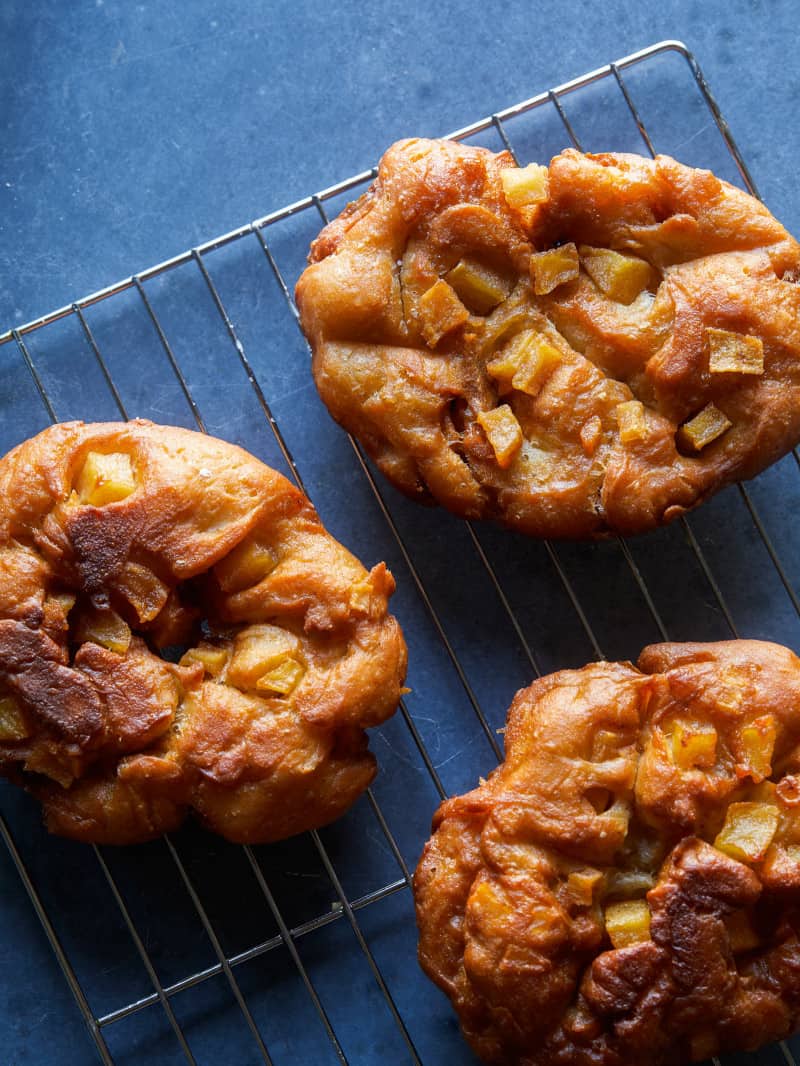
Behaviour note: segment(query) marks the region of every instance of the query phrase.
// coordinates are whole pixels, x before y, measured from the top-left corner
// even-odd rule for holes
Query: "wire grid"
[[[425,657],[418,686],[432,683],[424,671],[444,670],[450,681],[434,690],[446,718],[448,698],[458,707],[449,728],[432,702],[413,692],[393,723],[381,729],[383,774],[343,824],[276,848],[231,848],[189,828],[147,849],[143,878],[147,906],[158,889],[157,875],[168,878],[203,932],[210,961],[166,981],[164,950],[154,951],[146,915],[120,851],[45,842],[55,860],[80,861],[83,873],[107,892],[150,989],[100,1012],[81,943],[66,946],[59,897],[35,871],[12,821],[33,826],[36,810],[8,788],[0,792],[14,818],[0,815],[0,832],[103,1063],[137,1061],[142,1045],[134,1030],[118,1048],[106,1034],[162,1011],[146,1054],[155,1062],[170,1035],[173,1061],[200,1062],[214,1040],[177,1006],[190,991],[221,987],[227,1007],[216,1007],[225,1041],[236,1040],[236,1062],[471,1062],[444,1003],[415,968],[409,868],[425,837],[418,817],[410,815],[409,783],[420,791],[424,821],[437,800],[469,786],[501,756],[498,734],[511,693],[542,671],[595,658],[632,656],[650,639],[715,639],[745,634],[800,643],[800,602],[794,587],[800,564],[785,533],[798,492],[797,452],[747,488],[738,485],[670,529],[628,542],[619,537],[603,545],[538,544],[407,504],[374,475],[360,448],[322,420],[322,454],[310,428],[318,407],[291,418],[293,397],[311,395],[306,383],[282,382],[280,361],[265,369],[263,347],[246,336],[264,298],[236,297],[225,269],[209,265],[214,255],[253,247],[277,299],[269,302],[277,335],[265,343],[304,352],[289,280],[298,274],[310,235],[373,177],[374,169],[349,179],[1,336],[27,375],[11,376],[16,419],[9,427],[10,443],[64,417],[163,417],[240,441],[286,472],[315,500],[327,525],[349,528],[345,541],[365,558],[379,542],[399,580],[397,607],[411,646],[411,685],[416,661]],[[564,134],[575,147],[657,151],[665,101],[673,111],[677,60],[699,104],[679,117],[678,130],[662,129],[673,155],[709,166],[758,193],[695,59],[682,43],[669,41],[652,46],[459,130],[452,136],[509,150],[522,162],[563,148]],[[232,901],[221,916],[207,901],[212,847],[241,866],[237,890],[250,878],[250,907],[269,916],[272,933],[231,952],[224,926]],[[162,370],[153,381],[108,353],[107,320],[90,321],[91,308],[113,306],[128,301],[113,323],[143,317],[161,352]],[[206,372],[185,352],[181,327],[205,293],[220,332],[210,344]],[[252,411],[221,431],[214,396],[243,371]],[[284,954],[288,968],[261,993],[243,982],[251,965]],[[300,908],[285,881],[295,865],[325,885]],[[339,1002],[343,983],[375,1008],[375,1021],[354,1020]],[[488,680],[493,663],[475,656],[484,643],[506,649],[501,681]],[[71,329],[66,359],[33,349],[50,328],[59,341]],[[350,934],[322,944],[324,957],[342,955],[332,973],[308,945],[337,929]],[[785,1042],[747,1061],[796,1063]],[[477,586],[466,613],[452,589],[460,581]],[[275,1016],[283,1014],[282,980],[297,986],[282,1029]],[[171,301],[168,281],[192,270],[194,280]],[[531,597],[524,593],[532,572],[549,575]],[[422,629],[416,650],[409,620]],[[87,377],[75,400],[75,374]],[[678,559],[680,580],[664,563]],[[392,790],[393,773],[401,776],[398,793]],[[297,1035],[307,1025],[317,1037]]]

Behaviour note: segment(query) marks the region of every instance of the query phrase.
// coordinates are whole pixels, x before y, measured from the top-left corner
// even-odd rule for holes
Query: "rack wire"
[[[595,545],[540,544],[409,505],[375,475],[359,446],[331,426],[311,388],[291,287],[318,226],[376,176],[370,169],[0,336],[2,450],[57,419],[148,416],[233,438],[288,474],[315,501],[327,525],[366,560],[377,553],[389,561],[399,582],[396,608],[410,640],[412,692],[393,721],[375,732],[383,773],[351,813],[336,826],[269,848],[233,848],[191,827],[143,849],[84,848],[44,837],[35,806],[10,786],[0,788],[0,835],[77,1006],[101,1062],[206,1062],[224,1045],[224,1062],[471,1063],[444,999],[430,989],[416,967],[410,874],[437,800],[469,787],[502,756],[498,733],[513,691],[544,671],[601,657],[634,657],[646,640],[762,636],[800,647],[800,557],[791,537],[793,512],[800,493],[797,452],[751,483],[728,490],[680,523],[647,537]],[[758,191],[695,58],[683,43],[666,40],[457,130],[452,137],[508,150],[523,163],[565,146],[671,153]],[[795,1064],[800,1058],[798,1039],[768,1049],[749,1062]],[[109,939],[105,953],[99,946],[98,921]],[[74,874],[82,890],[66,895]]]

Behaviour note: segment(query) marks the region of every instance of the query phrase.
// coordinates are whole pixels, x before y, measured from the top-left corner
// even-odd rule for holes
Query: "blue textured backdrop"
[[[770,205],[789,224],[800,222],[796,175],[796,115],[800,92],[796,45],[799,18],[793,0],[694,0],[690,2],[557,0],[538,2],[402,4],[380,0],[368,4],[250,0],[121,3],[114,0],[1,0],[0,5],[0,324],[17,324],[371,165],[391,140],[410,134],[438,135],[656,40],[678,36],[694,48]]]
[[[0,329],[11,327],[373,164],[392,139],[409,134],[441,134],[661,38],[682,37],[698,57],[768,204],[796,232],[800,227],[800,196],[796,179],[798,78],[796,5],[787,3],[544,3],[371,5],[244,2],[0,2]],[[409,633],[412,656],[412,707],[447,789],[463,790],[491,766],[492,755],[344,438],[323,414],[308,382],[305,354],[277,290],[264,283],[264,259],[256,244],[216,254],[212,271],[250,352],[325,522],[367,560],[385,555],[400,581],[396,607]],[[5,787],[0,800],[43,896],[59,917],[59,932],[99,1013],[151,991],[90,851],[44,837],[34,804]],[[388,492],[390,507],[495,727],[512,693],[531,672],[479,567],[463,527],[446,516],[414,508]],[[0,1062],[74,1066],[95,1061],[90,1042],[5,850],[0,852]],[[276,466],[283,464],[244,378],[218,369],[227,340],[198,276],[178,273],[153,283],[149,291],[212,432],[241,441]],[[698,513],[695,530],[748,634],[800,644],[800,624],[733,489]],[[400,1062],[406,1054],[367,969],[340,920],[301,942],[305,961],[352,1062]],[[165,983],[215,961],[161,844],[110,855],[143,938]],[[539,546],[484,529],[480,534],[544,669],[585,661],[593,654]],[[366,932],[427,1064],[469,1062],[443,1001],[416,975],[407,893],[361,911]],[[93,310],[91,323],[131,411],[190,426],[192,413],[158,367],[163,355],[141,308],[121,299]],[[230,954],[276,933],[240,853],[190,827],[178,839]],[[331,1047],[315,1019],[300,1023],[308,1004],[284,952],[272,951],[261,968],[238,967],[245,993],[280,1063],[328,1062]],[[591,598],[599,574],[615,598],[594,602],[592,620],[610,656],[632,655],[657,632],[614,545],[563,547],[561,556],[581,597]],[[671,633],[688,639],[727,635],[695,564],[673,529],[636,543],[635,551]],[[436,798],[400,723],[391,723],[373,743],[386,769],[376,788],[407,863],[413,864]],[[115,409],[76,331],[66,324],[31,337],[30,345],[60,417],[112,417]],[[223,987],[212,981],[174,1000],[200,1062],[238,1063],[258,1057]],[[306,840],[258,852],[283,912],[295,924],[331,906],[331,891]],[[364,803],[324,837],[355,898],[398,875]],[[694,163],[723,157],[706,113],[668,95],[673,76],[666,72],[666,96],[647,98],[664,147]],[[47,422],[28,378],[8,346],[0,351],[0,452]],[[800,576],[796,539],[797,471],[785,460],[754,486],[755,500],[766,507],[790,577]],[[108,1030],[119,1063],[180,1061],[157,1013],[147,1011]],[[303,217],[275,235],[274,250],[290,281],[319,219]],[[592,148],[604,147],[605,122],[620,135],[619,117],[589,104],[580,133]],[[520,123],[526,153],[561,146]],[[782,1062],[777,1052],[764,1052],[762,1064]],[[630,123],[622,146],[636,148]],[[765,574],[764,580],[736,582],[744,574]]]

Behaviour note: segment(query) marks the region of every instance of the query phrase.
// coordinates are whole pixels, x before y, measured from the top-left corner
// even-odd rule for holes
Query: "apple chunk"
[[[509,467],[523,442],[523,436],[521,428],[510,406],[504,404],[492,410],[478,413],[477,420],[483,429],[494,452],[498,465],[503,469]]]
[[[710,403],[693,418],[680,427],[677,434],[678,443],[688,450],[697,453],[718,439],[731,428],[732,423],[723,412],[718,409],[714,404]]]
[[[764,858],[777,830],[779,822],[779,811],[777,807],[770,804],[754,802],[731,803],[726,813],[726,820],[714,843],[715,847],[741,862],[756,863]]]
[[[655,273],[652,267],[645,261],[634,256],[623,254],[613,250],[582,245],[579,251],[584,268],[601,292],[615,302],[630,304],[644,290],[654,283]]]
[[[605,926],[613,946],[617,949],[627,947],[646,941],[650,939],[650,912],[647,902],[642,899],[609,904],[605,911]]]
[[[506,168],[500,171],[501,182],[505,198],[510,206],[518,208],[532,206],[546,201],[549,196],[549,175],[547,167],[534,163],[522,168]]]
[[[124,453],[109,453],[89,452],[74,486],[82,503],[97,507],[102,507],[122,500],[132,494],[136,487],[136,482],[130,456]]]

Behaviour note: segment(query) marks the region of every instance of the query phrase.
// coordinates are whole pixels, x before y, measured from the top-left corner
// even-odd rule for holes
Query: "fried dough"
[[[295,293],[303,327],[313,349],[313,371],[318,390],[333,417],[353,434],[396,488],[422,503],[438,503],[464,518],[489,518],[534,537],[587,538],[640,532],[672,521],[726,484],[758,473],[800,441],[800,247],[759,201],[704,170],[691,169],[668,157],[562,152],[546,167],[516,168],[510,156],[448,141],[400,141],[384,154],[375,184],[317,237]]]
[[[235,445],[186,430],[137,421],[124,424],[57,424],[0,459],[0,771],[40,798],[49,830],[84,841],[123,844],[149,839],[178,827],[192,809],[208,828],[236,842],[267,842],[327,823],[344,812],[370,783],[377,769],[363,729],[383,722],[398,706],[407,655],[400,627],[386,608],[395,583],[382,563],[368,571],[325,531],[308,499],[281,476]],[[177,664],[159,652],[177,646],[184,651]]]
[[[449,995],[471,1047],[489,1064],[518,1066],[675,1066],[731,1051],[746,1051],[793,1033],[800,1019],[800,659],[781,646],[753,641],[713,644],[664,644],[645,648],[636,667],[625,663],[599,663],[546,676],[516,695],[508,716],[505,762],[476,790],[442,803],[414,878],[422,969]]]

